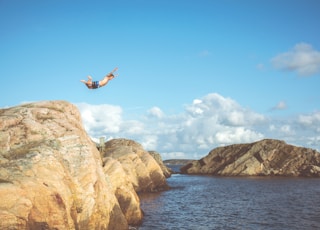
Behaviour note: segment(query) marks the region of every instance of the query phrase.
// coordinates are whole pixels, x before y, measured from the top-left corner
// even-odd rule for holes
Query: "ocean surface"
[[[204,230],[209,229],[273,229],[277,230],[290,229],[320,229],[320,179],[316,178],[252,177],[221,177],[185,175],[175,174],[167,180],[172,189],[163,192],[139,194],[142,208],[145,213],[144,221],[138,229],[143,230],[159,229],[163,230],[176,229]]]

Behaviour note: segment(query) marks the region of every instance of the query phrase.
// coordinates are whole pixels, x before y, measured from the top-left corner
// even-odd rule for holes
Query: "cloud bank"
[[[198,159],[206,154],[215,147],[238,143],[246,143],[256,141],[265,138],[271,138],[284,140],[291,144],[309,147],[319,149],[320,133],[320,112],[280,120],[262,115],[240,105],[231,98],[226,98],[216,93],[212,93],[200,98],[195,99],[189,104],[185,105],[184,111],[178,114],[173,114],[167,115],[158,107],[152,107],[139,117],[131,120],[124,119],[122,107],[110,105],[92,105],[84,103],[77,104],[81,114],[84,126],[89,135],[95,140],[103,136],[107,139],[118,138],[125,138],[132,139],[143,145],[146,150],[155,150],[161,153],[164,159],[175,158],[187,158]],[[286,106],[281,101],[278,106],[281,109]],[[130,117],[126,113],[126,117]]]
[[[320,52],[316,50],[310,45],[306,43],[299,43],[294,46],[290,51],[283,53],[279,54],[271,60],[273,66],[277,69],[292,72],[297,72],[301,76],[310,76],[316,74],[320,72]]]

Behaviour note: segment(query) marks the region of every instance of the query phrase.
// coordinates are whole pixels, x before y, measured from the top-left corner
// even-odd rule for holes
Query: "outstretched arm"
[[[117,71],[118,69],[118,67],[115,67],[117,68],[113,68],[115,69],[111,71],[111,74]]]
[[[118,67],[117,67],[113,69],[109,74],[105,75],[104,79],[108,78],[110,80],[115,77],[119,75],[116,75],[112,74],[118,70]]]
[[[117,67],[113,69],[110,73],[105,76],[105,77],[114,76],[114,74],[112,74],[118,70],[118,67]]]

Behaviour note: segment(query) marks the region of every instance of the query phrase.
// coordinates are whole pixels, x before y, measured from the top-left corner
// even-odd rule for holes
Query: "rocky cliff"
[[[224,147],[220,147],[212,150],[207,156],[199,160],[190,163],[181,168],[181,173],[194,174],[205,174],[229,176],[254,176],[261,175],[266,176],[270,175],[287,176],[320,176],[320,153],[311,149],[286,144],[284,141],[267,139],[248,144],[237,144]]]
[[[83,128],[79,112],[75,106],[65,101],[43,101],[0,110],[0,229],[128,229],[128,224],[137,224],[141,222],[143,216],[136,190],[155,190],[166,186],[166,182],[159,165],[155,164],[144,151],[133,148],[133,152],[126,152],[128,148],[119,147],[119,152],[114,152],[118,156],[111,157],[112,151],[108,152],[109,156],[103,155],[103,160],[95,145]]]
[[[111,159],[115,159],[121,164],[123,169],[134,188],[138,192],[151,192],[155,191],[164,190],[168,188],[165,176],[160,166],[154,158],[150,155],[148,151],[144,150],[142,146],[138,143],[134,141],[125,139],[114,139],[105,143],[104,151],[102,156],[105,169]]]
[[[166,178],[168,178],[173,174],[173,170],[172,170],[165,165],[160,154],[158,152],[154,151],[149,151],[150,155],[154,158],[159,165]]]
[[[165,176],[160,166],[154,158],[138,143],[132,140],[122,139],[114,139],[105,143],[102,153],[103,167],[104,172],[108,175],[113,186],[114,192],[119,202],[122,211],[125,215],[130,224],[136,225],[140,223],[143,215],[140,208],[140,202],[136,192],[152,192],[169,189]]]

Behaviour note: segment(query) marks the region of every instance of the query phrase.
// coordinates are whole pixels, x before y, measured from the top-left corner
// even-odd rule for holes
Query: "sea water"
[[[316,178],[295,178],[273,177],[222,177],[204,176],[184,175],[176,174],[167,180],[171,188],[170,190],[157,193],[148,193],[140,194],[141,206],[145,214],[144,220],[142,224],[138,229],[142,230],[157,229],[169,230],[170,229],[188,229],[192,230],[221,229],[273,229],[277,230],[282,229],[320,229],[320,179]]]

